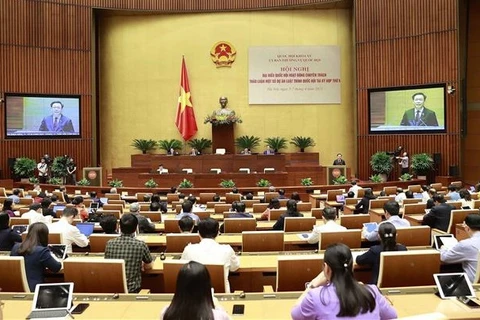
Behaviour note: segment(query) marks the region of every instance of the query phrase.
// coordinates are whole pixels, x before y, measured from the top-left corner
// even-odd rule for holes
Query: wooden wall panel
[[[430,134],[372,135],[368,134],[369,127],[368,110],[368,89],[376,88],[404,86],[439,83],[444,83],[460,88],[458,52],[457,0],[391,0],[387,1],[371,0],[355,1],[357,81],[358,133],[357,141],[359,177],[363,180],[372,174],[369,163],[371,155],[378,151],[393,151],[399,145],[403,145],[410,154],[425,152],[442,154],[442,161],[437,175],[448,175],[449,166],[460,165],[460,148],[461,136],[459,95],[447,95],[446,134]],[[397,174],[393,174],[392,178],[397,178]]]

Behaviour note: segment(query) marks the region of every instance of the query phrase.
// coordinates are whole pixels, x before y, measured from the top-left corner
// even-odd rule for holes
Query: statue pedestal
[[[222,148],[226,149],[226,153],[235,154],[234,130],[234,124],[226,124],[224,125],[212,125],[212,153],[215,153],[216,148]]]

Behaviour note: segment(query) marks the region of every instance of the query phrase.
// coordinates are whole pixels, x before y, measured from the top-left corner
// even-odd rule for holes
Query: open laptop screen
[[[32,310],[57,309],[66,309],[70,308],[72,300],[73,290],[73,283],[56,283],[52,284],[39,284],[36,286],[34,299],[32,307]]]
[[[64,210],[66,206],[64,205],[54,205],[53,208],[53,210],[55,213],[59,210]]]
[[[76,226],[82,234],[83,234],[88,237],[93,233],[94,229],[94,223],[77,223]]]
[[[443,299],[449,298],[466,297],[475,297],[475,293],[471,284],[465,273],[441,273],[439,274],[434,274],[434,278],[440,295]]]

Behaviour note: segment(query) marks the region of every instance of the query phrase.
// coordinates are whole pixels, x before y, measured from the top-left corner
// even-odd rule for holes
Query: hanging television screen
[[[5,134],[6,138],[15,139],[20,139],[30,138],[34,139],[55,138],[77,138],[81,136],[80,119],[80,96],[66,96],[58,95],[52,96],[5,94]]]
[[[446,132],[446,108],[445,104],[446,98],[446,92],[444,83],[435,85],[410,87],[372,89],[368,91],[369,97],[369,118],[370,126],[369,133],[374,134],[383,134],[400,133],[404,134],[417,133],[439,133]]]

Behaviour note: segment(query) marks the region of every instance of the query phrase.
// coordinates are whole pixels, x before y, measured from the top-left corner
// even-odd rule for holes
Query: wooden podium
[[[342,175],[346,177],[347,173],[346,166],[342,165],[334,165],[330,166],[326,166],[326,184],[328,185],[332,185],[335,183],[332,181]]]
[[[234,124],[226,124],[224,125],[212,125],[212,152],[215,153],[216,148],[224,148],[226,151],[226,153],[235,154],[234,129]]]

